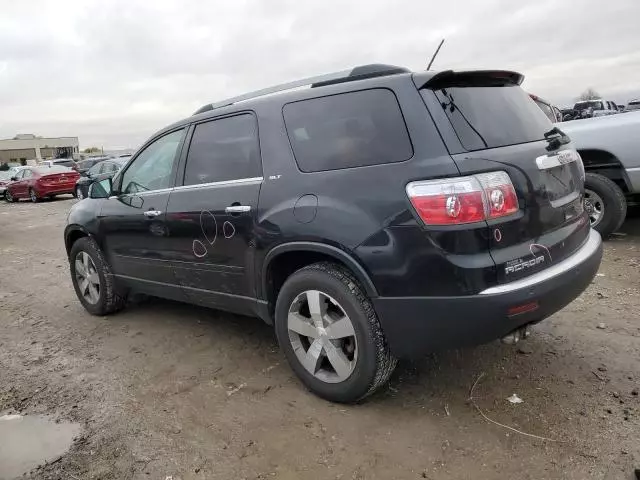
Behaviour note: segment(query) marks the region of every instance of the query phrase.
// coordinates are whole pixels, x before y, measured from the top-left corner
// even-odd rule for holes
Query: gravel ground
[[[277,346],[272,329],[260,321],[157,299],[141,302],[110,318],[93,318],[82,309],[72,288],[61,234],[67,213],[74,200],[62,199],[41,203],[0,203],[0,413],[43,414],[81,424],[83,431],[65,456],[26,475],[37,479],[293,479],[300,478],[337,479],[631,479],[640,461],[640,218],[628,220],[620,235],[607,242],[601,271],[587,291],[574,303],[536,327],[530,339],[514,348],[497,342],[477,348],[442,353],[399,365],[388,386],[359,406],[329,404],[306,392],[294,377]],[[505,399],[515,393],[525,402],[513,405]],[[489,420],[547,439],[529,437]],[[469,390],[478,378],[471,402]]]

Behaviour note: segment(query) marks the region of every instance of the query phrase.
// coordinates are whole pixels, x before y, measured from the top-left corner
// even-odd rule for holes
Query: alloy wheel
[[[338,383],[346,380],[352,374],[357,362],[358,350],[357,341],[353,324],[345,311],[337,301],[328,295],[318,290],[308,290],[298,295],[290,305],[287,322],[289,337],[294,352],[303,367],[316,378],[327,383]]]
[[[36,203],[38,199],[36,194],[34,190],[32,189],[30,189],[29,192],[31,201],[35,203]]]
[[[9,202],[13,202],[13,198],[11,194],[9,189],[7,188],[5,191],[5,199]]]
[[[589,217],[590,221],[591,227],[594,228],[601,222],[604,216],[604,202],[602,198],[593,190],[585,189],[584,203],[584,207]]]
[[[80,293],[87,302],[91,304],[95,304],[99,301],[101,284],[99,276],[94,263],[90,256],[84,251],[80,251],[76,257],[75,262],[75,274],[76,280]]]

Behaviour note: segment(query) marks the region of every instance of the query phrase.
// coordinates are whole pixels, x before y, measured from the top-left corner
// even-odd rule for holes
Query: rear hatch
[[[502,283],[513,281],[549,267],[571,255],[586,241],[589,231],[589,224],[582,206],[584,171],[580,158],[567,137],[551,123],[520,85],[523,77],[513,72],[441,72],[418,87],[462,176],[499,171],[508,173],[518,199],[517,211],[501,218],[485,219],[487,244],[496,266],[496,283]]]

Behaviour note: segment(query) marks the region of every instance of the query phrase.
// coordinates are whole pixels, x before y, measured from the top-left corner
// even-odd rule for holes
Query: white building
[[[25,165],[29,163],[35,163],[45,159],[58,158],[73,158],[78,156],[79,150],[79,143],[77,137],[68,137],[48,138],[32,135],[34,134],[18,134],[12,139],[0,139],[0,164],[7,163],[13,163]]]

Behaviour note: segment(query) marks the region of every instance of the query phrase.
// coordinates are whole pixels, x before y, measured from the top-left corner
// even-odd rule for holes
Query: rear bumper
[[[66,184],[45,186],[41,186],[37,191],[39,196],[46,196],[54,194],[69,194],[74,193],[75,189],[75,183],[71,184],[67,182]]]
[[[502,337],[524,325],[542,320],[566,306],[585,290],[597,272],[602,256],[602,244],[600,235],[591,229],[588,239],[579,250],[561,262],[542,271],[520,280],[490,288],[477,295],[457,297],[374,297],[373,302],[392,353],[400,358],[413,358],[435,350],[482,344]],[[537,303],[537,309],[525,313],[509,314],[510,309],[524,305],[532,306]]]

